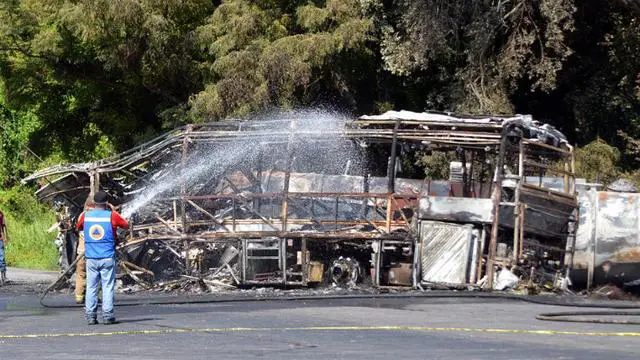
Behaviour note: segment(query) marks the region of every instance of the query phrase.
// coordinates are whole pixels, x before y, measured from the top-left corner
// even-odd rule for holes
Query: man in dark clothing
[[[5,244],[7,241],[7,234],[4,215],[0,210],[0,286],[4,286],[6,279],[6,270],[5,249]]]
[[[113,308],[115,292],[116,258],[115,254],[116,234],[117,228],[128,228],[128,223],[107,204],[107,194],[99,190],[94,197],[94,208],[84,212],[78,219],[77,229],[83,231],[85,242],[85,253],[87,273],[87,287],[85,299],[85,314],[89,325],[97,325],[98,289],[98,283],[102,283],[102,308],[104,324],[115,324],[115,317]]]

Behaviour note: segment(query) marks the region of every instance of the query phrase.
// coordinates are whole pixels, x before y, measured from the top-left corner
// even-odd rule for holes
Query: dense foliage
[[[5,247],[8,265],[26,268],[55,269],[58,256],[54,241],[57,233],[47,231],[56,221],[55,217],[46,206],[37,202],[30,189],[14,188],[7,190],[0,190],[0,209],[4,214],[7,227],[8,240]]]
[[[581,151],[580,175],[607,180],[640,167],[640,37],[640,0],[563,0],[476,1],[421,0],[220,0],[0,0],[0,182],[7,187],[38,166],[65,161],[86,161],[117,151],[179,124],[238,116],[275,107],[328,106],[357,114],[394,109],[422,110],[429,109],[479,113],[529,113],[562,129],[578,147],[597,142]],[[603,160],[610,168],[597,167]],[[27,146],[43,159],[27,152]]]

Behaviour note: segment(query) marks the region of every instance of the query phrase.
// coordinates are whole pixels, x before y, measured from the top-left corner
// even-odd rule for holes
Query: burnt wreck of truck
[[[146,288],[189,281],[199,283],[204,290],[245,286],[303,286],[334,283],[344,287],[365,283],[377,287],[447,287],[503,289],[514,285],[513,277],[523,284],[559,289],[571,265],[577,218],[573,150],[560,132],[527,116],[463,116],[446,113],[417,113],[402,111],[353,119],[298,113],[268,120],[226,121],[184,126],[123,153],[92,163],[61,165],[41,170],[24,180],[41,184],[37,198],[53,206],[58,214],[60,264],[63,269],[74,261],[77,236],[72,228],[88,197],[100,188],[109,194],[111,203],[131,222],[131,228],[119,235],[119,276],[124,283]],[[434,154],[439,152],[448,154],[449,178],[434,179],[402,169],[411,154]],[[541,180],[552,176],[562,184],[551,188]]]

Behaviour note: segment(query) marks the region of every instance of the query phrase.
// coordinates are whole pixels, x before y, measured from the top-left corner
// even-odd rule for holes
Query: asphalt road
[[[16,268],[12,267],[7,267],[7,278],[10,284],[13,283],[20,283],[43,284],[48,284],[53,282],[60,276],[60,272],[56,271],[50,271],[27,269]]]
[[[552,323],[535,320],[535,314],[542,312],[576,310],[571,308],[538,305],[506,300],[457,299],[391,299],[247,302],[182,305],[153,305],[120,307],[116,308],[119,325],[86,326],[81,308],[50,309],[41,307],[36,296],[0,292],[0,359],[15,359],[183,359],[418,359],[636,359],[640,353],[640,326]],[[57,303],[72,303],[69,297],[53,299]]]

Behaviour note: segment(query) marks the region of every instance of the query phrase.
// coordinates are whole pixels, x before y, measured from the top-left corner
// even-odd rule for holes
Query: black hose
[[[243,297],[233,296],[228,297],[200,295],[196,297],[187,297],[151,298],[142,300],[118,302],[116,306],[164,305],[204,304],[211,303],[278,301],[309,301],[355,299],[396,299],[419,298],[429,298],[433,299],[444,298],[495,299],[514,300],[543,305],[589,308],[632,309],[640,309],[640,306],[632,304],[592,303],[578,303],[548,298],[547,299],[499,293],[481,292],[461,292],[433,293],[428,292],[424,293],[382,294],[362,294],[328,295],[296,296]],[[43,302],[46,292],[41,298],[41,305],[48,308],[71,308],[79,307],[83,305],[48,305]],[[552,314],[540,314],[547,316],[552,316]]]
[[[227,297],[219,296],[214,297],[203,295],[192,297],[185,296],[179,297],[147,299],[135,301],[130,301],[119,302],[114,305],[119,307],[130,306],[167,305],[203,304],[214,303],[247,302],[288,301],[308,301],[331,300],[341,300],[348,299],[352,300],[367,299],[396,299],[419,298],[469,298],[518,300],[532,303],[548,305],[560,305],[554,302],[549,302],[520,296],[491,293],[473,293],[432,293],[378,294],[356,294],[334,295],[292,296],[274,296],[256,297],[244,296],[240,297],[234,296]],[[83,306],[78,304],[66,305],[48,305],[43,302],[45,296],[41,296],[41,305],[48,308],[74,308]]]
[[[60,283],[60,281],[64,279],[75,271],[76,264],[80,261],[80,259],[84,258],[84,254],[83,254],[76,256],[76,258],[69,266],[66,271],[59,276],[52,284],[47,287],[39,299],[40,303],[43,307],[47,307],[43,302],[44,299],[48,293]]]
[[[560,306],[583,308],[632,309],[640,309],[640,305],[613,303],[577,303],[555,298],[540,298],[500,293],[486,292],[454,292],[440,293],[423,292],[419,293],[387,294],[357,294],[335,295],[293,296],[248,297],[214,297],[201,295],[195,298],[184,297],[158,298],[116,303],[115,306],[175,305],[244,302],[275,301],[309,301],[355,299],[395,299],[418,298],[465,298],[514,300],[543,305]],[[583,312],[568,312],[544,313],[537,315],[536,319],[543,321],[575,322],[586,323],[640,325],[640,322],[636,321],[585,318],[582,316],[640,316],[640,312],[625,311],[625,312],[587,311]],[[83,304],[63,305],[49,305],[44,302],[44,297],[64,278],[74,271],[76,263],[84,256],[80,254],[63,274],[43,292],[40,298],[40,305],[46,308],[74,308],[83,307]]]
[[[583,316],[640,316],[640,312],[625,311],[619,312],[593,311],[585,311],[583,312],[567,312],[543,313],[536,316],[536,319],[543,321],[571,322],[586,323],[611,324],[636,325],[640,325],[640,321],[620,320],[597,318],[586,318]]]

